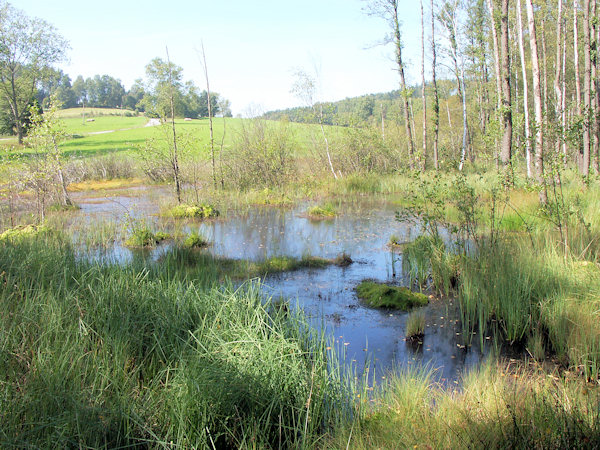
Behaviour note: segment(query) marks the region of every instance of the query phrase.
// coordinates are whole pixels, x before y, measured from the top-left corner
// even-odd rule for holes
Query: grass
[[[195,218],[204,219],[219,217],[219,212],[214,205],[204,204],[193,205],[181,204],[169,209],[162,215],[178,219],[187,218]]]
[[[78,259],[65,240],[39,238],[12,244],[0,243],[0,265],[3,269],[0,287],[0,329],[0,379],[0,447],[67,447],[108,448],[146,446],[205,447],[314,448],[324,430],[350,417],[352,405],[326,354],[324,337],[313,334],[298,313],[264,304],[254,284],[235,290],[229,285],[216,286],[217,274],[211,264],[198,267],[189,276],[170,258],[159,265],[134,263],[122,266],[88,264]]]
[[[203,236],[195,232],[187,236],[182,245],[186,248],[203,248],[208,246],[209,244],[208,240]]]
[[[329,448],[346,448],[361,449],[401,447],[410,448],[595,448],[600,440],[600,412],[598,408],[600,393],[597,387],[587,386],[575,380],[549,376],[535,368],[514,369],[501,364],[492,363],[465,376],[460,390],[444,389],[438,384],[435,376],[431,371],[420,369],[406,369],[392,376],[371,401],[364,404],[360,418],[331,437],[325,446]]]
[[[332,203],[329,202],[322,205],[316,205],[311,207],[307,209],[307,214],[309,218],[318,220],[321,219],[333,218],[337,215],[337,211],[335,207]]]
[[[407,318],[405,335],[407,339],[412,340],[416,340],[422,338],[424,334],[425,328],[425,314],[421,311],[416,311],[410,313]]]
[[[406,311],[416,307],[428,305],[429,301],[425,294],[416,293],[405,287],[400,287],[392,286],[367,280],[360,283],[356,288],[356,292],[358,297],[371,307],[397,309]]]
[[[149,227],[141,225],[143,226],[137,226],[131,230],[129,237],[125,241],[125,246],[133,248],[148,248],[153,247],[165,240],[171,239],[171,236],[167,233],[159,231],[154,233]]]

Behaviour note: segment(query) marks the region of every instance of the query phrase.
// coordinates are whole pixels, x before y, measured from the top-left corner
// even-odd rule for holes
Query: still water
[[[402,241],[410,241],[419,235],[419,227],[398,222],[395,217],[396,208],[388,203],[370,200],[340,204],[338,217],[328,220],[312,221],[304,214],[309,204],[301,204],[291,209],[256,207],[237,213],[230,213],[223,219],[200,222],[185,222],[184,231],[198,231],[212,242],[206,251],[222,257],[256,260],[277,256],[301,257],[307,255],[332,258],[345,251],[355,261],[348,267],[329,266],[323,269],[307,269],[267,276],[263,279],[265,295],[284,298],[303,309],[313,326],[325,328],[347,364],[352,365],[360,374],[366,364],[377,378],[400,367],[424,364],[436,369],[443,384],[455,382],[464,370],[478,365],[484,357],[474,338],[472,347],[465,347],[456,304],[450,299],[432,299],[429,305],[423,308],[426,318],[425,335],[420,346],[407,343],[404,336],[408,313],[394,310],[378,310],[366,307],[357,298],[354,289],[364,278],[392,284],[406,285],[408,281],[402,272],[402,255],[391,251],[387,244],[392,234]],[[91,200],[82,195],[77,200],[81,208],[81,217],[90,220],[104,219],[122,221],[128,216],[158,221],[157,190],[143,190],[133,197],[117,196]],[[121,261],[130,260],[133,253],[117,241],[114,246],[96,253],[94,258]],[[156,259],[170,247],[167,242],[149,253],[150,258]]]

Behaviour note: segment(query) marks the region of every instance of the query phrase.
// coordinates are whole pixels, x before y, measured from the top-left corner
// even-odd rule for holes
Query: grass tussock
[[[416,307],[428,305],[429,301],[427,296],[420,293],[416,293],[405,287],[392,286],[367,280],[359,284],[356,288],[356,292],[358,297],[365,302],[368,306],[376,308],[385,308],[398,309],[406,311]]]
[[[171,235],[165,232],[160,231],[154,232],[149,228],[145,226],[141,226],[139,227],[135,227],[131,232],[129,236],[125,241],[125,246],[133,248],[148,248],[153,247],[165,240],[171,239]]]
[[[424,334],[426,322],[425,319],[425,314],[421,311],[414,311],[409,314],[407,318],[405,335],[407,339],[414,340],[422,338]]]
[[[316,205],[311,207],[307,209],[307,214],[310,219],[316,220],[332,218],[337,215],[337,211],[335,207],[332,203],[326,203],[322,205]]]

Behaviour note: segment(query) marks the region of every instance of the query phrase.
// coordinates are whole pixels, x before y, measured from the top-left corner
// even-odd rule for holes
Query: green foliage
[[[412,283],[417,283],[420,288],[425,287],[432,274],[433,259],[444,253],[445,246],[442,240],[438,237],[434,237],[422,235],[411,242],[403,246],[403,262],[407,266],[403,266],[408,273]]]
[[[183,243],[184,247],[189,248],[203,248],[208,246],[208,240],[203,236],[196,232],[194,232],[187,236]]]
[[[219,216],[219,212],[214,205],[207,204],[191,205],[184,204],[180,204],[175,206],[167,211],[164,215],[175,218],[179,219],[184,218],[196,218],[203,219],[214,218]]]
[[[595,387],[567,378],[525,369],[516,369],[491,363],[478,370],[474,370],[463,378],[460,389],[441,389],[433,372],[421,369],[403,369],[397,374],[389,376],[370,404],[364,406],[362,416],[334,436],[324,447],[363,449],[395,447],[400,441],[405,448],[568,448],[593,447],[600,439],[600,416],[598,410],[600,391]]]
[[[405,287],[401,287],[391,286],[367,280],[360,283],[356,288],[357,296],[365,302],[368,306],[378,308],[389,308],[398,309],[406,311],[416,307],[428,305],[428,297],[420,293],[416,293]]]
[[[125,246],[136,248],[144,248],[153,247],[165,240],[171,239],[171,236],[167,233],[159,231],[155,233],[150,229],[148,225],[142,222],[135,221],[131,221],[129,228],[129,236],[125,241]]]
[[[249,122],[242,123],[242,127],[235,141],[229,161],[226,177],[233,186],[242,189],[261,187],[280,187],[289,182],[296,175],[296,168],[292,148],[292,132],[288,123],[273,124],[257,118]]]
[[[8,229],[1,233],[0,234],[0,242],[13,241],[18,241],[25,238],[26,239],[41,234],[45,234],[51,231],[47,226],[43,225],[28,225],[24,226],[20,226],[15,228]]]

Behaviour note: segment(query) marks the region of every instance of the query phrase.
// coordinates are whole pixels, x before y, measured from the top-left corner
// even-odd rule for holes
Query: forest
[[[211,91],[213,63],[203,46],[194,53],[203,68],[200,80],[186,80],[184,69],[160,49],[128,91],[113,75],[72,78],[61,69],[70,45],[55,26],[0,0],[0,447],[161,448],[599,448],[600,442],[600,107],[599,15],[596,0],[578,2],[519,0],[432,0],[410,4],[396,0],[364,0],[351,7],[380,24],[382,43],[390,51],[399,89],[336,100],[323,93],[318,70],[296,69],[289,90],[301,105],[234,118],[226,95]],[[407,61],[405,17],[409,8],[420,10],[420,60]],[[411,67],[421,77],[409,84]]]

